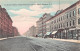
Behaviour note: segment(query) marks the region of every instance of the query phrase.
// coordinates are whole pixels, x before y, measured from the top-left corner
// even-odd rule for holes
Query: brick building
[[[0,38],[9,37],[13,36],[12,35],[12,21],[5,8],[2,8],[0,4]]]

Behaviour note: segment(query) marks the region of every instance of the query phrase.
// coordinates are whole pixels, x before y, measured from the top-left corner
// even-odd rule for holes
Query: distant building
[[[27,36],[30,36],[35,37],[36,35],[36,28],[37,27],[34,26],[30,27],[28,31],[26,33]]]
[[[9,37],[13,36],[12,35],[12,24],[13,22],[6,10],[6,9],[1,7],[1,4],[0,7],[0,38]]]
[[[36,23],[37,25],[37,31],[38,29],[37,34],[42,34],[43,37],[45,33],[46,35],[46,21],[50,19],[52,16],[50,14],[46,13],[44,14],[43,15]]]
[[[13,27],[13,36],[19,36],[20,35],[17,28],[15,27]]]

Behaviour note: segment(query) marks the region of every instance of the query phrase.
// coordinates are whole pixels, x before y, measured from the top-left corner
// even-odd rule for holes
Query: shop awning
[[[80,29],[79,27],[76,27],[76,29]]]
[[[58,33],[57,32],[57,31],[53,31],[52,34]]]
[[[51,32],[47,32],[46,35],[50,35]]]
[[[68,29],[71,30],[75,30],[77,28],[70,28],[72,29]]]
[[[68,29],[71,30],[79,30],[80,28],[70,28],[72,29]]]
[[[39,34],[38,35],[38,36],[42,36],[42,33],[41,33]]]

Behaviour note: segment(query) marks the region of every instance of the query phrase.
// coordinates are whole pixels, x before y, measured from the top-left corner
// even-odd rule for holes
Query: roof
[[[67,10],[68,10],[73,7],[77,5],[75,4],[79,4],[80,2],[80,1],[77,1],[77,2],[65,9],[61,12],[58,14],[52,17],[55,17],[59,15]]]
[[[57,14],[54,15],[56,16],[54,16],[48,20],[46,22],[57,16],[70,9],[80,3],[80,1],[77,1],[77,2],[73,4],[67,8],[63,10]],[[57,12],[58,12],[58,11],[57,10]]]

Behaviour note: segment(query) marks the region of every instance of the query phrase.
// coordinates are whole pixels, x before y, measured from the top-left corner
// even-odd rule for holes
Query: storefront
[[[45,38],[49,38],[47,37],[51,38],[50,37],[51,32],[47,32],[44,37]]]
[[[68,39],[78,39],[76,40],[80,39],[80,28],[69,28],[71,29],[67,29],[63,30],[65,31],[64,35],[65,33],[65,38]]]
[[[65,29],[59,29],[56,34],[56,38],[58,38],[63,39],[64,37],[63,30]]]
[[[42,37],[42,33],[41,33],[36,36],[41,37]]]
[[[53,38],[57,37],[56,36],[57,31],[53,31],[51,34],[51,37]]]

